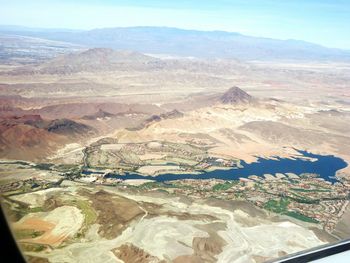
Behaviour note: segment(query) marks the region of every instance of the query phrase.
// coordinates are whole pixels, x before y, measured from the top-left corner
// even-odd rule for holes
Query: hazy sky
[[[35,1],[25,0],[0,0],[0,25],[20,25],[32,27],[57,28],[88,29],[107,27],[142,26],[166,26],[190,29],[211,30],[221,30],[237,32],[248,35],[285,39],[298,39],[318,43],[326,46],[350,49],[350,0],[186,0],[108,0],[104,1],[90,0],[77,0],[73,1],[61,0],[39,0]]]

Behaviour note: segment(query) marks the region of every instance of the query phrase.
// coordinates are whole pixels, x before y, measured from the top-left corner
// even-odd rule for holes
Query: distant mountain
[[[235,86],[233,87],[232,87],[221,96],[219,97],[219,101],[223,104],[233,104],[244,103],[248,103],[252,101],[252,97],[247,93],[241,89]]]
[[[133,51],[115,50],[108,48],[93,48],[84,51],[58,56],[41,63],[37,63],[33,65],[25,65],[21,67],[17,67],[13,70],[9,70],[5,72],[0,72],[0,75],[13,75],[56,74],[62,75],[78,73],[78,72],[121,71],[173,71],[179,70],[189,72],[207,72],[212,74],[216,73],[220,74],[224,72],[230,73],[239,69],[246,70],[246,66],[244,62],[240,62],[236,60],[213,60],[182,58],[160,58]],[[11,94],[11,90],[7,91]],[[0,88],[5,85],[0,85]]]
[[[35,66],[26,66],[18,68],[11,73],[18,74],[70,74],[78,72],[90,72],[116,70],[138,70],[161,67],[163,62],[159,59],[142,54],[138,52],[130,51],[117,51],[107,48],[95,48],[80,52],[59,56],[53,59]]]
[[[73,71],[78,71],[102,69],[102,70],[115,69],[119,67],[123,64],[130,64],[135,65],[149,63],[153,61],[158,61],[158,59],[142,54],[138,52],[130,51],[116,51],[112,49],[106,48],[94,48],[83,52],[58,57],[50,62],[46,65],[42,65],[52,68],[57,67],[69,67]]]
[[[138,27],[116,28],[105,28],[86,31],[75,31],[59,29],[56,30],[24,29],[14,27],[6,28],[0,28],[0,33],[7,34],[35,37],[58,41],[68,42],[91,47],[100,47],[117,49],[122,50],[132,50],[144,53],[165,54],[177,56],[190,56],[204,58],[234,58],[244,60],[315,60],[350,61],[350,51],[328,48],[318,45],[302,41],[292,40],[280,40],[247,36],[237,33],[218,31],[204,31],[188,30],[164,27]]]

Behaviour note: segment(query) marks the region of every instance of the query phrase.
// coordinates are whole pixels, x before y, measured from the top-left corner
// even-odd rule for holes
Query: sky
[[[16,25],[45,28],[89,29],[109,27],[150,26],[163,26],[202,30],[219,30],[242,33],[246,35],[282,39],[297,39],[337,48],[350,49],[350,0],[186,0],[80,0],[71,1],[65,0],[0,0],[0,25]]]

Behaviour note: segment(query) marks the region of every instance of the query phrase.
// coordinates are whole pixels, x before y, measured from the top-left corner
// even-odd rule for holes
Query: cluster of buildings
[[[302,217],[317,221],[323,226],[326,231],[331,232],[333,230],[349,204],[349,200],[350,188],[341,183],[337,183],[333,184],[320,178],[316,177],[312,174],[306,174],[300,177],[294,175],[292,181],[290,178],[283,176],[271,178],[269,175],[267,178],[254,176],[247,178],[241,178],[235,181],[227,181],[216,179],[200,180],[192,179],[178,180],[170,182],[178,187],[164,189],[169,192],[179,194],[190,196],[194,198],[205,198],[214,197],[219,199],[232,200],[246,200],[254,204],[259,207],[267,209],[266,204],[271,200],[281,200],[281,198],[288,201],[285,207],[280,208],[282,213],[286,213],[291,212]]]
[[[100,172],[90,172],[88,176],[79,177],[79,179],[75,181],[80,181],[86,183],[90,183],[104,185],[116,185],[122,182],[123,181],[122,179],[110,178],[107,175],[114,172],[111,170],[105,170],[105,172],[104,173]]]
[[[283,198],[288,200],[288,204],[283,208],[281,213],[286,213],[290,212],[298,214],[317,221],[322,224],[325,230],[331,232],[345,211],[346,207],[349,205],[350,185],[348,181],[337,182],[333,184],[319,177],[315,174],[303,174],[299,176],[294,174],[267,174],[263,176],[251,176],[237,180],[228,181],[217,179],[210,179],[204,180],[190,179],[178,180],[171,182],[177,187],[163,187],[166,192],[189,196],[200,199],[213,197],[215,198],[229,200],[245,200],[250,202],[261,208],[267,209],[266,204],[271,200],[279,200]],[[226,166],[231,167],[237,164],[232,161],[208,157],[201,160],[201,163],[196,166],[205,169],[213,166]],[[95,174],[94,176],[85,179],[95,184],[122,185],[122,180],[118,180],[111,178],[107,178],[102,174]],[[143,151],[143,145],[137,145],[139,151]]]
[[[42,189],[46,189],[51,187],[54,186],[55,183],[43,180],[41,180],[34,178],[29,178],[31,179],[27,179],[19,181],[11,182],[6,184],[0,185],[0,193],[18,192],[30,192],[34,190]]]

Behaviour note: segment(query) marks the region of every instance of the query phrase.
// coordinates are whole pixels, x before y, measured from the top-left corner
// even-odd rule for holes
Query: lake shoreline
[[[241,161],[243,168],[219,169],[212,171],[198,174],[188,173],[166,173],[155,176],[143,175],[135,173],[125,173],[124,175],[108,173],[105,177],[125,180],[140,179],[147,179],[159,182],[187,179],[210,179],[237,180],[240,178],[247,178],[254,175],[260,177],[266,175],[270,175],[291,173],[296,175],[307,174],[316,174],[321,178],[332,183],[338,182],[336,175],[337,171],[347,167],[348,164],[342,159],[333,155],[318,155],[305,151],[297,150],[302,156],[292,159],[276,157],[270,159],[258,158],[257,162],[248,164],[243,161]]]

